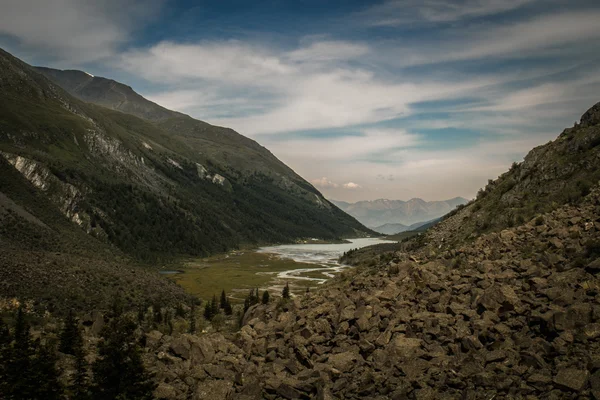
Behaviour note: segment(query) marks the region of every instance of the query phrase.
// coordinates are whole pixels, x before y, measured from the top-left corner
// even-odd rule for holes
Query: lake
[[[168,275],[189,292],[205,299],[218,295],[224,290],[232,296],[233,300],[242,301],[251,288],[258,288],[261,292],[266,289],[276,294],[280,293],[284,285],[289,282],[293,294],[303,292],[308,288],[317,288],[342,270],[350,267],[338,264],[338,258],[348,250],[381,243],[389,243],[389,241],[376,238],[362,238],[358,239],[349,239],[350,243],[330,244],[297,244],[270,246],[248,251],[233,251],[227,254],[205,258],[185,260],[183,268],[178,268],[182,273]]]

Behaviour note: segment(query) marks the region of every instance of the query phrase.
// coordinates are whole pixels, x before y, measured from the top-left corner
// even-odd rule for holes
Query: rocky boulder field
[[[295,298],[289,302],[255,306],[246,313],[241,331],[230,340],[219,334],[171,337],[153,331],[147,335],[148,350],[146,357],[160,381],[157,396],[175,399],[481,399],[571,399],[600,398],[600,198],[600,190],[594,190],[578,206],[564,206],[517,227],[482,236],[470,244],[434,256],[427,246],[420,251],[387,253],[378,257],[376,266],[359,267],[318,292]]]

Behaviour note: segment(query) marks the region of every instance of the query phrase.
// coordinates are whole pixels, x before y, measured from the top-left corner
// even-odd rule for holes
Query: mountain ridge
[[[440,217],[445,214],[453,210],[456,206],[467,203],[469,201],[461,197],[456,197],[448,200],[432,201],[426,201],[420,198],[413,198],[407,201],[399,200],[379,199],[367,201],[360,201],[353,203],[332,200],[332,202],[370,228],[378,227],[387,224],[401,224],[407,226],[423,222],[424,223]]]

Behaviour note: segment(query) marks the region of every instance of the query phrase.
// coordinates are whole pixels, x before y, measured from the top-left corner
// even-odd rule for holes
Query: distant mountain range
[[[435,218],[435,219],[427,221],[418,222],[407,226],[407,225],[396,223],[390,223],[386,224],[376,227],[372,228],[374,231],[388,235],[392,235],[403,232],[412,231],[419,231],[424,230],[438,222],[442,218]]]
[[[451,211],[459,205],[468,203],[467,199],[461,197],[457,197],[452,199],[440,201],[428,201],[418,198],[414,198],[407,201],[397,200],[380,199],[371,201],[361,201],[354,203],[332,200],[333,203],[365,225],[376,231],[387,234],[391,234],[409,230],[414,230],[419,226],[441,217]]]

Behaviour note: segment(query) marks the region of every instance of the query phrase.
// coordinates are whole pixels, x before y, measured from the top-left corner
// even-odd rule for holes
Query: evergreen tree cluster
[[[259,303],[260,298],[259,297],[259,291],[257,287],[256,289],[252,289],[250,290],[248,295],[245,299],[244,304],[244,315],[248,309],[252,306]]]
[[[48,344],[43,344],[39,339],[33,340],[30,333],[30,327],[23,310],[19,309],[16,316],[15,326],[12,332],[0,319],[0,398],[8,400],[19,400],[23,399],[40,400],[47,400],[62,399],[64,390],[59,381],[59,373],[55,366],[57,359],[54,349]]]
[[[215,295],[214,297],[205,304],[204,316],[206,320],[212,321],[214,317],[218,315],[222,311],[226,315],[230,316],[233,312],[232,306],[224,290],[223,289],[219,301]]]
[[[107,324],[101,333],[102,338],[97,347],[98,357],[90,367],[86,360],[86,352],[82,335],[75,317],[70,313],[60,334],[59,351],[73,356],[75,370],[66,387],[62,385],[59,379],[61,373],[57,368],[57,348],[50,342],[32,338],[28,321],[24,311],[20,308],[15,317],[14,329],[10,329],[0,318],[0,400],[56,400],[62,399],[85,400],[112,400],[116,399],[139,400],[148,400],[153,399],[154,384],[151,375],[145,371],[141,358],[141,348],[134,334],[138,324],[126,317],[115,317]],[[90,368],[93,373],[90,378]]]

